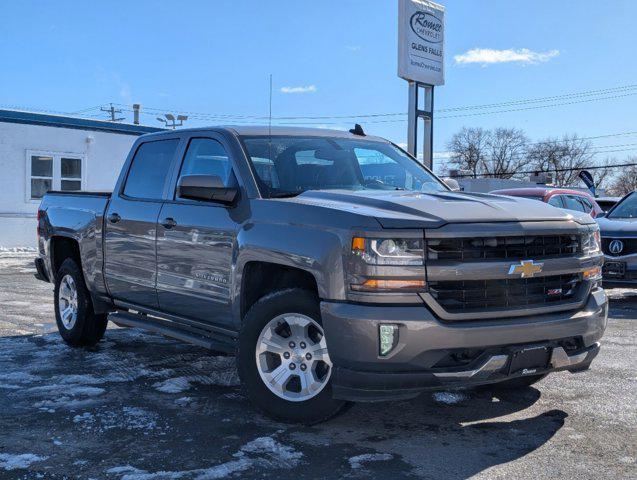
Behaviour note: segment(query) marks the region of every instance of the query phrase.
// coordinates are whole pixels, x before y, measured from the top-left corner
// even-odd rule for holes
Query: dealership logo
[[[430,13],[422,11],[418,11],[411,16],[410,23],[411,28],[414,33],[423,40],[432,43],[441,43],[443,39],[443,25],[442,21]]]
[[[624,247],[624,243],[620,240],[613,240],[609,245],[609,250],[611,254],[617,255],[621,253],[623,251]]]
[[[513,275],[519,274],[523,278],[532,278],[536,273],[540,273],[543,267],[543,263],[537,263],[532,260],[522,260],[519,264],[515,264],[511,265],[508,274]]]

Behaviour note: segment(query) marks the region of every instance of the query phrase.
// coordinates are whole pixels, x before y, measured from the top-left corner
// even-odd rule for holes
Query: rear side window
[[[179,139],[171,139],[144,143],[139,147],[132,162],[126,182],[124,190],[124,195],[134,198],[149,199],[161,199],[166,181],[174,154],[179,143]]]

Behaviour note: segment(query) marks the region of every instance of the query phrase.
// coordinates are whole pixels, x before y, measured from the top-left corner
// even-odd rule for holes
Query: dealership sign
[[[398,76],[405,79],[431,85],[444,85],[444,7],[427,0],[399,0]]]

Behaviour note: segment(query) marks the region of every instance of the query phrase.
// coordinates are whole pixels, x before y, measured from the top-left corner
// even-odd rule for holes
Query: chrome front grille
[[[464,261],[494,259],[538,259],[555,258],[574,255],[581,252],[581,236],[576,234],[559,234],[557,235],[532,235],[454,238],[426,239],[426,259],[431,260],[449,260]]]
[[[540,277],[490,280],[430,281],[428,285],[430,294],[444,310],[450,313],[473,313],[478,312],[540,307],[564,304],[575,300],[582,284],[579,274],[569,274]]]

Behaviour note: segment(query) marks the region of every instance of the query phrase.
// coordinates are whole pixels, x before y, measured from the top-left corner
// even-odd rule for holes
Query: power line
[[[437,109],[436,113],[483,109],[490,109],[509,106],[539,103],[571,98],[597,96],[601,98],[594,98],[584,99],[576,102],[556,103],[544,106],[537,106],[533,108],[542,108],[601,100],[612,99],[637,94],[637,92],[628,93],[612,96],[613,93],[626,92],[637,89],[637,84],[632,84],[604,89],[590,90],[551,96],[531,98],[488,104],[460,106],[441,109]],[[298,116],[286,116],[272,117],[273,120],[324,120],[385,117],[396,116],[406,116],[407,112],[392,112],[388,113],[378,113],[342,115]],[[196,118],[205,119],[240,119],[267,120],[268,116],[258,115],[216,114],[201,112],[184,111],[184,113]],[[150,112],[162,112],[168,110],[165,108],[144,107],[147,115],[156,115]],[[502,111],[473,113],[473,115],[519,111],[516,109]],[[407,121],[403,119],[381,121],[385,123]],[[436,118],[456,118],[457,116],[446,115]],[[126,107],[123,103],[117,106]],[[369,123],[382,123],[378,121]],[[313,121],[306,124],[314,124]]]

